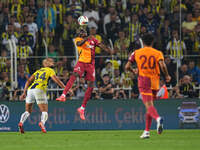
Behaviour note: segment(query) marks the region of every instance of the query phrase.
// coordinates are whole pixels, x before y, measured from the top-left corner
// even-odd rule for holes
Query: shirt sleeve
[[[37,71],[32,74],[35,76],[36,76],[37,72]]]
[[[48,75],[51,77],[57,74],[55,72],[53,69],[49,69],[50,74]]]
[[[135,63],[135,52],[133,52],[130,56],[128,60],[133,63],[134,61]]]
[[[158,56],[158,57],[157,61],[164,60],[164,57],[162,52],[160,52]]]

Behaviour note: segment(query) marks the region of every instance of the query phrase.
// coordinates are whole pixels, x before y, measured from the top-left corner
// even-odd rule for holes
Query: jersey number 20
[[[143,60],[143,63],[141,65],[141,69],[149,69],[147,68],[151,69],[155,69],[156,65],[156,60],[154,56],[150,56],[148,59],[147,56],[143,55],[142,55],[139,57],[142,62]]]

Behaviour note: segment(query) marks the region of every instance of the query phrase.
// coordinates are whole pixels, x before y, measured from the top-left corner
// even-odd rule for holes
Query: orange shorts
[[[139,91],[142,97],[143,103],[145,103],[147,101],[151,101],[156,99],[157,91],[159,90],[156,90],[152,89],[152,80],[148,77],[139,76],[138,79],[138,83]],[[155,86],[154,84],[153,86]]]
[[[139,91],[141,95],[143,103],[144,103],[148,101],[152,101],[156,99],[156,97],[158,90],[153,90],[149,88],[139,88]]]

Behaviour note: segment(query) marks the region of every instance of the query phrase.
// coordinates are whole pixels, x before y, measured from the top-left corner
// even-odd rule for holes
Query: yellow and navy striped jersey
[[[50,77],[54,76],[55,75],[55,71],[51,68],[47,67],[43,68],[42,68],[38,70],[33,74],[35,77],[34,81],[30,87],[29,85],[29,89],[33,89],[36,88],[41,89],[45,91],[46,91],[49,78]]]

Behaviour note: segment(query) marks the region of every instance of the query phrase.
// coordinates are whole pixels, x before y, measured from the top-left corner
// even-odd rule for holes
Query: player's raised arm
[[[20,97],[20,100],[22,100],[26,97],[26,93],[28,88],[30,84],[34,81],[35,77],[33,74],[27,81],[25,85],[23,93]]]
[[[166,82],[170,82],[171,78],[168,73],[168,71],[165,63],[164,60],[160,60],[159,63],[161,69],[165,76]]]
[[[58,84],[61,88],[65,88],[65,86],[61,80],[55,75],[54,75],[51,77],[54,82]]]
[[[102,49],[103,49],[107,52],[111,54],[111,55],[114,54],[114,50],[113,50],[110,48],[106,46],[102,43],[101,43],[97,46],[100,47]]]

